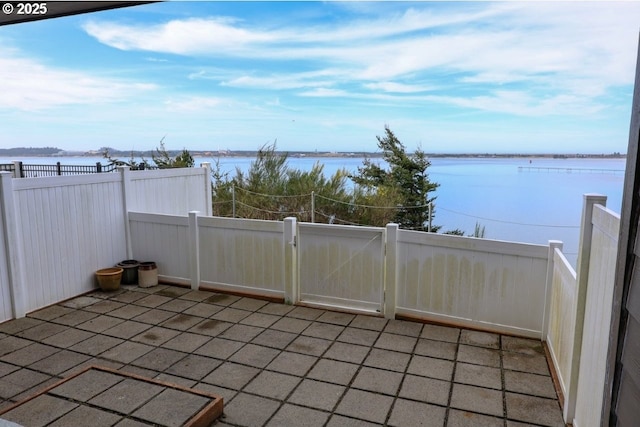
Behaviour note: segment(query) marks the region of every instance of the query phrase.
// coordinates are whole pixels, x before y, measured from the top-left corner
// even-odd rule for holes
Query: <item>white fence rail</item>
[[[211,213],[210,169],[207,164],[202,168],[131,172],[124,167],[119,173],[15,179],[7,172],[0,173],[0,238],[0,266],[2,270],[0,274],[0,322],[94,289],[94,272],[98,269],[111,266],[131,256],[131,241],[128,231],[127,212],[133,208],[146,212],[166,213],[185,212],[193,208]]]
[[[398,278],[396,293],[396,314],[428,320],[446,322],[473,327],[482,327],[501,332],[513,333],[540,338],[542,333],[546,288],[546,279],[548,250],[547,246],[398,230],[397,262]]]

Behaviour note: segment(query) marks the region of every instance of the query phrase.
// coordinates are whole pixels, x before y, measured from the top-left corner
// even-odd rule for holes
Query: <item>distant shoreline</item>
[[[579,153],[573,154],[545,153],[426,153],[427,157],[432,158],[519,158],[574,159],[578,158],[593,159],[626,159],[626,154],[616,152],[608,154],[583,154]],[[70,157],[102,157],[102,153],[97,151],[78,152],[59,150],[53,153],[35,153],[38,149],[0,149],[0,157],[18,157],[41,158]],[[375,158],[381,158],[383,153],[375,152],[331,152],[287,151],[275,151],[279,154],[285,154],[292,158],[362,158],[366,157]],[[244,151],[199,151],[189,151],[194,158],[202,157],[239,158],[252,158],[257,156],[258,150]],[[142,157],[151,158],[152,151],[118,151],[114,150],[109,152],[113,158],[124,159],[133,157],[138,158]],[[169,150],[169,155],[174,156],[180,153],[180,151]]]

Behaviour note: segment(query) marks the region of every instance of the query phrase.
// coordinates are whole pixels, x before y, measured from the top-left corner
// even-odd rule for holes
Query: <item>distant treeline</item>
[[[35,147],[17,147],[15,148],[0,148],[0,156],[49,156],[54,155],[59,153],[64,150],[54,147],[43,147],[39,148]]]

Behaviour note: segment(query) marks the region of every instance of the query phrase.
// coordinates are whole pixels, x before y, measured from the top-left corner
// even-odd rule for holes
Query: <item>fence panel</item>
[[[91,290],[95,287],[93,274],[97,269],[112,266],[126,256],[122,187],[119,174],[97,174],[72,177],[13,179],[13,198],[18,211],[17,224],[22,241],[23,276],[26,292],[26,311],[31,311]]]
[[[593,216],[592,221],[593,227],[585,309],[583,335],[582,343],[574,425],[584,426],[599,426],[602,406],[610,325],[617,253],[620,216],[612,211],[600,205],[595,205],[593,209]]]
[[[188,218],[185,216],[163,215],[133,212],[129,212],[129,218],[133,257],[140,261],[154,261],[158,268],[158,275],[159,279],[180,284],[190,284],[189,256]]]
[[[577,303],[577,290],[576,273],[566,258],[558,248],[554,250],[552,285],[549,312],[549,330],[546,340],[556,371],[562,392],[566,397],[570,386],[574,338]]]
[[[448,322],[535,337],[541,337],[545,302],[545,290],[548,250],[547,246],[508,242],[398,230],[398,256],[397,314],[429,320]]]
[[[13,318],[12,301],[9,272],[8,254],[6,244],[9,243],[6,238],[4,231],[6,227],[6,223],[3,212],[4,209],[0,209],[0,323]],[[0,186],[0,192],[3,190]],[[0,204],[3,202],[0,199]]]
[[[204,215],[211,213],[211,207],[207,200],[207,193],[211,192],[207,168],[180,168],[178,169],[167,169],[151,171],[136,171],[130,173],[130,184],[127,197],[130,211],[177,215],[185,215],[190,211],[199,211]]]
[[[254,293],[258,295],[282,298],[284,294],[284,223],[280,221],[248,220],[213,217],[198,217],[198,224],[201,283],[217,289],[238,292]]]
[[[303,223],[298,226],[299,297],[300,302],[382,313],[384,285],[384,252],[385,228],[347,226]]]

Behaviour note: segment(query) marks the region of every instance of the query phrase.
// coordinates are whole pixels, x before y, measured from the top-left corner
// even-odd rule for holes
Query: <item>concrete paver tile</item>
[[[152,325],[130,320],[127,320],[103,331],[103,333],[117,338],[124,339],[128,339],[134,336],[139,334],[144,331],[150,329]]]
[[[218,360],[203,356],[191,354],[180,360],[164,371],[167,373],[195,380],[200,380],[220,365],[223,363]]]
[[[164,390],[134,412],[133,415],[142,419],[166,426],[171,427],[179,427],[184,425],[185,421],[197,414],[204,406],[208,404],[211,400],[203,396],[197,395],[179,390],[169,388]]]
[[[244,343],[215,337],[195,351],[195,353],[201,355],[224,360],[228,358],[245,345]]]
[[[367,346],[372,346],[376,341],[380,335],[380,331],[370,330],[365,330],[356,328],[351,326],[346,328],[340,335],[336,340],[343,342]]]
[[[388,320],[382,317],[377,317],[365,315],[357,315],[352,321],[349,326],[357,328],[378,331],[382,331],[385,327],[388,321]]]
[[[425,356],[450,360],[454,360],[456,357],[457,344],[452,343],[419,338],[414,350],[414,354]]]
[[[393,397],[354,389],[348,389],[336,409],[336,413],[378,423],[384,423],[393,403]]]
[[[79,405],[53,396],[43,395],[29,401],[17,407],[2,415],[3,418],[21,425],[32,427],[38,427],[45,426],[59,417],[69,412]]]
[[[220,306],[228,306],[240,299],[240,297],[232,295],[226,294],[222,294],[214,293],[207,297],[203,302]]]
[[[143,382],[129,378],[126,378],[99,394],[87,401],[96,406],[122,413],[129,414],[158,394],[164,389],[160,385]]]
[[[533,355],[522,353],[503,352],[503,365],[504,369],[540,374],[541,375],[549,375],[549,370],[547,361],[545,356],[539,354]]]
[[[228,307],[224,309],[211,316],[212,319],[220,320],[228,322],[235,323],[239,322],[251,314],[249,311],[241,310]]]
[[[420,402],[416,402],[402,399],[397,399],[392,410],[388,425],[393,426],[401,426],[399,427],[410,426],[439,427],[444,426],[445,414],[446,410],[445,408]]]
[[[251,341],[252,343],[264,346],[281,349],[285,348],[296,338],[296,334],[280,331],[270,329],[266,329]]]
[[[275,357],[271,363],[266,368],[266,369],[299,376],[304,376],[317,361],[317,357],[302,354],[283,351]]]
[[[455,373],[454,382],[461,383],[500,390],[502,389],[501,369],[497,368],[461,363],[457,363]]]
[[[70,347],[91,337],[95,335],[94,333],[77,329],[68,329],[66,330],[42,340],[43,343],[62,348],[66,348]]]
[[[292,305],[281,304],[275,303],[268,303],[259,309],[258,312],[268,314],[279,316],[283,316],[294,309],[296,307]]]
[[[355,315],[351,314],[332,311],[326,311],[316,319],[317,322],[321,322],[338,325],[345,326],[349,324],[355,317]]]
[[[265,329],[258,327],[241,324],[235,324],[229,328],[219,335],[219,336],[223,338],[230,339],[238,341],[248,342],[252,340],[261,333]]]
[[[247,344],[231,356],[229,360],[234,362],[241,363],[251,366],[262,368],[266,367],[280,352],[280,350],[253,344]]]
[[[553,427],[562,427],[565,425],[563,421],[562,414],[557,400],[512,393],[506,392],[506,400],[507,418],[514,420],[538,424]]]
[[[189,292],[185,293],[179,297],[179,298],[192,301],[200,302],[206,300],[211,297],[211,292],[199,290],[189,290]]]
[[[192,352],[206,343],[212,339],[207,336],[186,332],[183,332],[171,339],[160,345],[160,347],[186,352]]]
[[[182,312],[185,314],[201,317],[203,318],[207,318],[222,310],[224,308],[221,306],[219,306],[202,302],[193,305],[187,309]]]
[[[464,345],[461,344],[458,348],[457,361],[493,367],[500,367],[500,351],[486,348]]]
[[[309,378],[342,385],[348,385],[353,377],[356,373],[359,367],[359,365],[338,361],[325,359],[320,359],[306,376]]]
[[[0,356],[2,356],[16,351],[22,348],[29,346],[33,344],[33,342],[29,340],[11,336],[7,336],[7,337],[0,339]]]
[[[344,386],[306,379],[304,379],[289,398],[287,402],[311,407],[323,410],[330,411],[334,408],[346,389]]]
[[[327,427],[372,427],[384,425],[381,423],[374,423],[358,419],[346,417],[338,414],[333,414],[330,419],[326,426]]]
[[[41,323],[41,324],[21,331],[15,334],[15,336],[35,341],[41,341],[49,337],[57,334],[69,329],[69,327],[52,323]]]
[[[188,293],[191,292],[191,288],[185,288],[173,286],[171,286],[157,292],[155,294],[159,295],[172,298],[179,298],[179,297]]]
[[[88,400],[103,392],[119,382],[123,381],[123,377],[119,375],[107,372],[96,370],[89,370],[81,374],[54,388],[49,393],[83,402]]]
[[[302,332],[302,336],[303,335],[330,340],[335,340],[343,331],[345,329],[344,326],[333,324],[325,323],[321,323],[317,321],[313,323]]]
[[[231,308],[241,309],[249,311],[256,311],[263,307],[263,306],[267,305],[267,301],[262,300],[248,297],[243,297],[230,305]]]
[[[411,374],[423,376],[450,381],[451,381],[453,372],[454,362],[446,360],[414,355],[411,360],[407,372]]]
[[[280,316],[276,316],[262,313],[254,313],[240,321],[241,324],[253,326],[263,328],[267,328],[280,319]]]
[[[119,318],[112,317],[104,315],[99,315],[85,322],[76,325],[76,328],[84,330],[95,333],[100,333],[105,331],[125,321]]]
[[[503,419],[493,417],[470,412],[451,409],[449,412],[447,427],[503,427],[504,423]]]
[[[161,327],[153,327],[131,338],[132,342],[133,341],[155,346],[158,346],[176,336],[181,332],[178,331]]]
[[[307,307],[297,306],[291,311],[286,316],[302,319],[309,320],[315,320],[323,314],[325,310],[318,309]]]
[[[414,337],[419,337],[423,327],[423,323],[402,320],[398,320],[390,319],[385,327],[383,332],[389,333],[409,336]]]
[[[0,358],[1,361],[14,364],[14,365],[27,366],[37,361],[45,358],[60,351],[60,349],[52,346],[41,344],[36,342],[5,355]]]
[[[391,395],[396,395],[397,393],[403,378],[403,374],[396,372],[389,371],[366,367],[362,367],[359,371],[351,385],[353,387],[379,393]]]
[[[450,343],[457,343],[460,335],[460,329],[458,328],[436,325],[429,324],[425,324],[419,337],[438,341],[452,342]]]
[[[108,312],[108,315],[125,319],[131,319],[144,313],[150,310],[149,308],[141,306],[133,305],[125,305],[119,308]]]
[[[116,338],[105,335],[95,335],[90,338],[72,346],[68,349],[92,356],[96,356],[114,347],[123,343],[124,341],[119,338]]]
[[[449,394],[452,384],[449,382],[420,376],[406,375],[403,382],[398,396],[404,398],[426,402],[446,406],[449,398]]]
[[[346,362],[361,364],[369,353],[370,347],[340,342],[334,342],[328,350],[324,353],[323,357],[325,358],[339,360]]]
[[[307,328],[311,323],[311,321],[300,319],[288,317],[284,317],[279,320],[270,326],[272,329],[298,334]]]
[[[500,338],[499,334],[478,331],[468,330],[462,330],[460,337],[460,343],[463,344],[496,349],[500,349]]]
[[[541,341],[537,340],[523,338],[504,336],[502,338],[502,349],[506,351],[512,352],[521,353],[532,355],[539,354],[544,355],[544,350]]]
[[[179,330],[184,331],[189,329],[202,321],[202,317],[193,316],[181,313],[168,319],[160,324],[162,326],[167,328]]]
[[[372,367],[400,372],[404,372],[409,362],[411,356],[409,354],[380,349],[373,348],[365,360],[364,365]]]
[[[69,326],[74,326],[87,321],[94,318],[99,314],[87,311],[76,310],[71,312],[55,318],[51,320],[53,323],[57,323]]]
[[[198,302],[181,299],[173,299],[157,307],[157,308],[162,310],[176,312],[183,312],[193,306]]]
[[[145,354],[139,358],[131,362],[133,365],[158,371],[164,371],[177,362],[187,356],[187,353],[179,352],[174,350],[162,348],[156,348]]]
[[[217,336],[233,325],[233,323],[223,321],[214,319],[205,319],[198,324],[188,330],[191,332],[212,336]]]
[[[30,317],[22,317],[24,318],[15,319],[4,322],[0,324],[0,332],[7,334],[14,334],[39,325],[45,323],[41,320],[36,318]]]
[[[499,416],[503,416],[503,399],[501,391],[490,389],[460,384],[453,384],[451,400],[451,407],[459,409],[491,415]]]
[[[243,391],[279,400],[284,400],[299,383],[302,378],[294,376],[268,371],[261,371],[243,390]]]
[[[274,400],[242,393],[239,393],[224,409],[224,417],[222,421],[233,425],[250,426],[261,426],[278,410],[280,403]],[[249,412],[247,408],[253,408]]]
[[[89,356],[66,350],[62,350],[50,356],[40,360],[30,365],[29,368],[52,375],[57,375],[70,369],[90,359]]]
[[[59,304],[69,308],[77,309],[81,309],[99,302],[102,300],[93,295],[87,295],[85,296],[79,296],[63,302]]]
[[[110,300],[125,303],[131,303],[136,301],[147,296],[147,293],[135,291],[130,291],[122,293],[110,298]]]
[[[324,426],[329,414],[309,408],[304,408],[296,405],[284,404],[278,411],[269,422],[266,426],[281,427],[319,427]]]
[[[53,305],[36,311],[28,314],[29,317],[47,321],[57,318],[66,314],[75,312],[75,310],[71,308],[66,307],[59,305]]]
[[[30,389],[43,383],[51,378],[51,376],[28,369],[23,368],[12,372],[0,379],[0,398],[5,399],[10,399]]]
[[[172,300],[170,297],[163,296],[155,294],[148,295],[142,298],[135,301],[135,304],[141,306],[151,308],[155,308]]]
[[[408,353],[412,353],[417,342],[417,338],[409,336],[399,335],[382,332],[373,347],[396,351]]]
[[[89,424],[93,427],[108,427],[112,426],[117,422],[122,419],[122,417],[113,413],[98,409],[82,405],[77,407],[52,423],[48,427],[66,427],[85,426]]]
[[[204,382],[215,385],[236,390],[240,390],[260,372],[260,369],[229,362],[225,362],[201,380]]]
[[[175,312],[159,309],[161,308],[154,308],[132,318],[132,320],[152,325],[158,325],[174,316],[175,316]]]
[[[113,300],[104,300],[92,305],[84,308],[85,311],[102,314],[110,313],[110,312],[123,307],[127,304]]]
[[[557,396],[553,381],[550,376],[539,375],[521,372],[510,371],[506,370],[504,373],[505,387],[506,391],[511,391],[519,393],[532,395],[554,399],[558,398]]]
[[[100,354],[100,357],[117,362],[125,363],[129,363],[143,355],[154,349],[154,347],[144,344],[130,341],[126,341]]]
[[[331,344],[331,341],[318,338],[309,337],[305,336],[298,336],[287,348],[287,350],[311,355],[318,356],[322,355]]]

